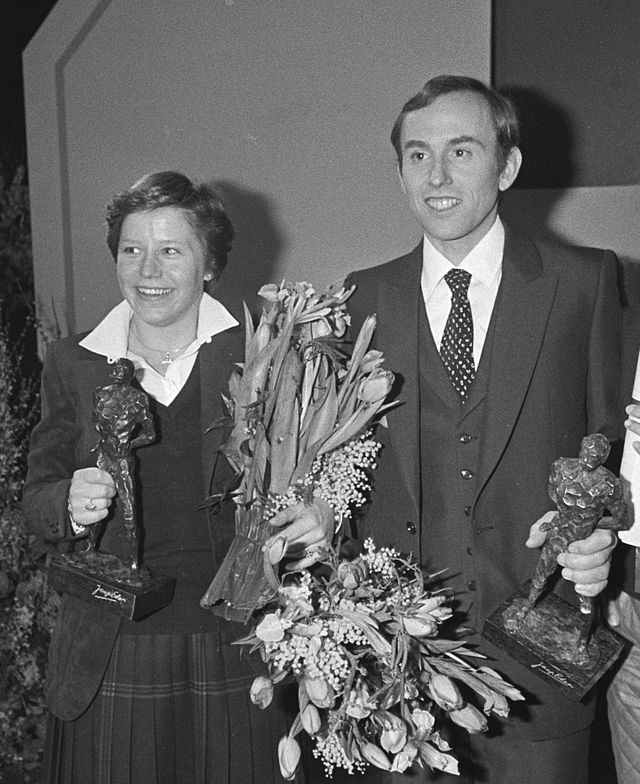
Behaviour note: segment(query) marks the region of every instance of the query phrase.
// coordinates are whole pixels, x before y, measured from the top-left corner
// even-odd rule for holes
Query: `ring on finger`
[[[84,508],[88,511],[95,511],[97,508],[96,504],[94,503],[94,499],[90,498],[89,498],[86,503]]]

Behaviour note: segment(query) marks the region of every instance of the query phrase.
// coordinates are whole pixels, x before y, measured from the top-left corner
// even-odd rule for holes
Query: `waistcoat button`
[[[466,480],[468,480],[472,479],[474,475],[472,471],[468,469],[462,469],[460,472],[461,477]]]
[[[464,512],[466,516],[470,516],[471,515],[472,507],[469,505],[464,507]]]
[[[467,444],[471,442],[472,438],[471,434],[466,433],[462,433],[459,437],[458,439],[460,443]]]
[[[409,520],[406,524],[406,528],[409,533],[411,534],[415,534],[417,530],[417,528],[414,522],[410,521]]]
[[[477,589],[476,581],[474,580],[472,580],[467,583],[469,590],[474,591]]]

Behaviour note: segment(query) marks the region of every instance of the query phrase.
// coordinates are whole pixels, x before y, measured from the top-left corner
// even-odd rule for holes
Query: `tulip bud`
[[[346,711],[347,715],[357,719],[367,718],[375,707],[375,703],[370,700],[370,695],[359,681],[355,688],[351,690],[347,697],[347,704]]]
[[[441,622],[448,619],[452,616],[453,612],[452,608],[449,606],[441,606],[431,611],[430,614],[437,622]]]
[[[467,704],[462,708],[450,711],[449,715],[452,721],[465,729],[470,733],[477,733],[487,731],[488,724],[486,716],[471,704]]]
[[[389,770],[392,768],[389,760],[385,753],[377,746],[371,742],[367,742],[361,746],[361,753],[365,760],[371,764],[383,770]]]
[[[269,302],[274,303],[278,301],[279,297],[279,289],[276,284],[270,283],[271,284],[266,284],[261,287],[258,292],[258,295]]]
[[[326,336],[331,334],[332,330],[330,325],[326,318],[319,318],[311,323],[311,332],[313,337],[316,338],[326,337]]]
[[[350,323],[350,320],[348,314],[340,314],[336,313],[333,318],[333,332],[336,337],[340,337],[345,334],[347,327]]]
[[[503,695],[493,692],[491,696],[486,699],[484,707],[484,712],[487,713],[490,711],[496,715],[504,718],[508,716],[509,712],[509,708],[507,700]]]
[[[427,733],[431,731],[435,722],[435,718],[431,712],[421,709],[414,709],[411,714],[411,718],[417,730]]]
[[[425,594],[419,602],[419,606],[421,611],[431,612],[432,610],[446,602],[449,597],[443,592],[439,592],[432,594]]]
[[[358,558],[352,562],[344,561],[339,564],[337,570],[337,575],[338,579],[347,590],[354,590],[367,578],[368,572],[368,567],[366,562],[363,558]]]
[[[450,711],[462,708],[464,703],[461,695],[455,683],[448,677],[439,673],[435,673],[431,678],[428,684],[428,689],[431,697],[439,706],[448,711]]]
[[[394,772],[403,773],[413,764],[418,752],[417,748],[414,743],[408,741],[402,750],[396,754],[393,760],[391,770]]]
[[[415,637],[424,637],[436,635],[437,630],[437,623],[427,615],[428,616],[407,616],[403,617],[403,625],[407,633]]]
[[[283,639],[284,635],[284,628],[279,616],[274,613],[268,613],[256,627],[255,633],[258,638],[264,642],[277,642]]]
[[[305,687],[310,700],[317,706],[321,708],[327,708],[333,705],[335,698],[335,694],[333,689],[324,678],[307,678],[303,679]]]
[[[311,736],[315,736],[319,731],[321,724],[321,720],[319,712],[315,705],[309,702],[300,713],[300,719],[303,727],[306,733]]]
[[[384,729],[380,736],[380,742],[383,749],[388,753],[395,754],[402,750],[405,746],[407,733],[406,728],[403,724],[398,723],[389,726]]]
[[[362,360],[360,370],[363,374],[367,374],[379,368],[382,364],[384,360],[383,352],[371,348],[364,356]]]
[[[454,775],[458,775],[458,762],[453,756],[444,753],[440,751],[428,742],[422,742],[418,744],[419,754],[423,761],[432,769],[438,769],[450,773]]]
[[[272,329],[271,324],[261,321],[254,334],[254,345],[256,353],[264,349],[272,336]]]
[[[254,679],[250,689],[250,698],[252,703],[263,709],[269,706],[273,698],[274,689],[272,681],[265,676],[259,676]]]
[[[389,393],[394,379],[392,372],[377,368],[362,380],[358,393],[358,397],[361,401],[373,404],[383,401]]]
[[[301,755],[301,750],[299,745],[295,739],[285,735],[280,741],[278,747],[278,756],[281,773],[284,779],[289,780],[293,780]]]

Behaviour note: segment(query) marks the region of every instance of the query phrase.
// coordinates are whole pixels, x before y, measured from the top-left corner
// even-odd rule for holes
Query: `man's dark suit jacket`
[[[530,240],[507,229],[501,283],[492,319],[493,336],[484,422],[479,439],[480,451],[475,498],[467,524],[473,526],[473,557],[477,559],[479,580],[469,621],[479,632],[485,619],[533,573],[539,552],[524,547],[531,524],[553,507],[546,492],[551,463],[559,456],[576,456],[583,436],[598,431],[615,440],[620,437],[622,418],[618,403],[620,361],[619,332],[620,309],[615,254],[594,249],[554,246]],[[399,376],[396,394],[402,404],[387,413],[388,429],[377,428],[384,446],[375,475],[371,505],[356,531],[358,538],[372,536],[377,543],[416,553],[434,552],[442,561],[428,567],[447,568],[447,553],[460,546],[457,541],[437,542],[429,541],[428,511],[421,507],[421,456],[419,414],[418,313],[424,308],[420,282],[423,250],[421,244],[409,254],[381,266],[353,273],[347,280],[358,287],[349,302],[354,334],[368,313],[378,314],[375,347],[385,353],[385,366]],[[589,723],[592,711],[573,704],[523,668],[510,662],[485,642],[483,649],[497,657],[495,666],[535,697],[527,705],[535,719],[519,725],[524,735],[534,738],[562,737]],[[567,585],[567,595],[576,596]]]
[[[93,393],[96,387],[111,383],[107,359],[77,345],[84,335],[61,340],[48,348],[42,380],[42,419],[32,434],[28,474],[24,490],[23,506],[28,526],[49,550],[67,550],[75,540],[67,512],[67,500],[72,474],[77,469],[96,465],[97,434],[92,423]],[[49,708],[59,719],[72,720],[86,710],[100,686],[120,625],[119,616],[65,594],[58,623],[50,649],[46,691]],[[206,429],[222,415],[221,399],[217,391],[224,388],[235,363],[242,358],[242,336],[238,327],[215,336],[199,350],[202,438],[199,446],[202,456],[202,499],[211,493],[214,469],[219,456],[220,431]],[[101,548],[127,559],[126,539],[117,536],[118,526],[106,524]],[[234,532],[228,531],[228,542],[212,529],[219,519],[209,514],[209,528],[213,551],[212,578]]]

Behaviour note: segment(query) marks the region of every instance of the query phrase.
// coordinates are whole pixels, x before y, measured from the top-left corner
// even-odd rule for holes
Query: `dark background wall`
[[[514,186],[504,199],[503,215],[526,231],[547,234],[557,240],[614,249],[622,261],[625,301],[640,305],[640,3],[636,0],[565,0],[551,4],[548,0],[493,0],[493,84],[512,95],[519,107],[523,128],[523,168]]]
[[[640,2],[636,0],[567,0],[551,3],[546,0],[494,0],[493,51],[493,78],[496,86],[512,93],[520,108],[523,131],[524,164],[518,179],[518,187],[546,187],[555,188],[636,185],[640,182]]]

